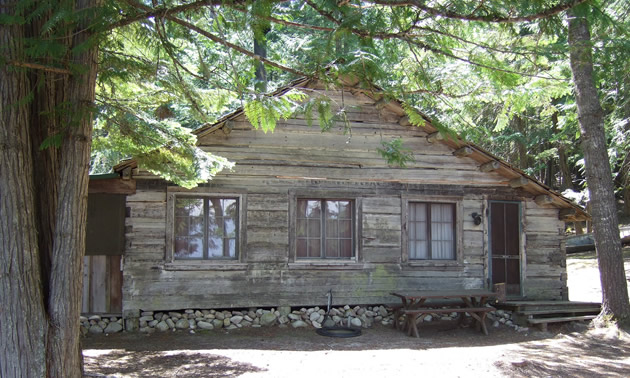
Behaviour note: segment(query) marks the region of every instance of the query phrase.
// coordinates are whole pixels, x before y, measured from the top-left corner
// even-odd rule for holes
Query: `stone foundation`
[[[157,331],[168,331],[187,330],[192,332],[196,330],[235,329],[246,327],[254,327],[274,326],[299,328],[304,327],[312,327],[316,328],[338,326],[344,326],[368,328],[377,323],[384,325],[393,325],[393,312],[383,305],[369,306],[347,306],[331,308],[329,316],[325,317],[326,311],[320,307],[300,308],[282,307],[266,309],[258,308],[253,308],[245,310],[217,310],[211,309],[155,312],[151,311],[126,311],[123,317],[80,316],[82,335],[89,333],[117,333],[123,330],[150,333]],[[502,324],[515,328],[519,331],[527,331],[528,329],[514,325],[511,319],[512,314],[508,311],[499,310],[489,314],[488,318],[495,328]],[[449,314],[430,314],[423,317],[422,322],[429,322],[437,320],[450,321],[458,317],[457,313]]]

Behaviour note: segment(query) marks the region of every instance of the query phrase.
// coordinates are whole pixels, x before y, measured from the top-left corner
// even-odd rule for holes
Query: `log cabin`
[[[334,293],[334,304],[379,304],[392,302],[391,290],[489,288],[495,283],[505,283],[509,299],[560,300],[568,299],[565,254],[565,222],[587,219],[584,210],[527,174],[479,147],[456,136],[441,134],[426,116],[420,126],[412,125],[400,102],[389,100],[373,89],[366,91],[350,80],[333,89],[314,79],[302,78],[273,93],[278,96],[297,88],[312,96],[325,96],[344,111],[348,121],[324,133],[301,115],[278,122],[274,132],[266,133],[252,126],[241,109],[195,131],[199,146],[205,151],[225,157],[236,164],[232,170],[219,173],[213,180],[188,191],[145,171],[132,159],[114,167],[123,179],[134,180],[135,192],[126,196],[122,307],[128,317],[141,311],[163,311],[196,308],[233,308],[322,305],[330,288]],[[403,167],[388,164],[378,151],[383,143],[399,138],[414,158]]]

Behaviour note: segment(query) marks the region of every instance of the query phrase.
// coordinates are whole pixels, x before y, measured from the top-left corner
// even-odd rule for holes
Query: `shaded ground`
[[[230,331],[210,331],[191,334],[185,332],[145,334],[90,335],[83,339],[86,376],[98,377],[357,377],[401,376],[492,377],[630,377],[630,334],[614,329],[589,329],[583,324],[549,326],[550,332],[529,331],[519,333],[508,327],[491,328],[489,337],[468,328],[456,328],[455,322],[438,324],[422,325],[420,339],[408,337],[389,327],[379,326],[366,330],[359,337],[345,339],[331,338],[317,335],[313,329],[271,328],[246,328]],[[593,253],[570,256],[568,263],[570,294],[572,300],[598,301],[599,278]],[[626,250],[626,269],[630,273],[630,250]]]
[[[491,336],[485,336],[472,329],[453,329],[449,323],[448,328],[441,326],[423,327],[421,339],[410,338],[388,327],[381,326],[366,330],[358,338],[338,339],[319,336],[311,329],[274,328],[237,330],[190,334],[186,333],[170,333],[148,335],[126,334],[90,336],[83,341],[87,376],[146,377],[309,377],[319,376],[354,377],[410,374],[415,377],[420,370],[425,374],[451,377],[466,376],[499,377],[564,376],[569,377],[626,376],[630,374],[630,338],[626,333],[615,334],[612,330],[600,331],[587,331],[585,326],[564,326],[545,333],[534,331],[519,333],[505,327],[491,329]]]

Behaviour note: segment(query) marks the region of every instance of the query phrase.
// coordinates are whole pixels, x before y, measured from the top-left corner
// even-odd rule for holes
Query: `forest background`
[[[133,157],[144,167],[187,188],[205,181],[231,163],[197,149],[191,130],[213,123],[223,114],[242,105],[253,124],[271,133],[277,120],[303,111],[325,130],[344,121],[344,109],[334,112],[329,99],[292,91],[278,98],[265,95],[299,76],[312,76],[334,85],[339,77],[355,76],[367,90],[376,86],[388,96],[407,103],[410,119],[421,123],[418,111],[428,115],[445,135],[453,130],[578,201],[589,204],[600,262],[604,299],[602,315],[625,322],[630,316],[617,227],[618,210],[626,222],[630,209],[630,70],[629,5],[625,0],[489,1],[350,0],[260,1],[96,0],[18,1],[0,0],[0,204],[3,216],[0,220],[1,252],[0,298],[6,310],[0,321],[0,376],[76,376],[80,370],[78,325],[88,174],[106,172],[122,158]],[[397,140],[383,140],[384,158],[401,165],[409,157]],[[32,314],[27,325],[23,313]]]

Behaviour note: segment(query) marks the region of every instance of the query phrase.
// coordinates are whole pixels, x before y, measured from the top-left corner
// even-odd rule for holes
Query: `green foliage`
[[[347,108],[322,95],[272,97],[256,93],[254,74],[257,62],[240,50],[252,51],[254,39],[265,44],[272,65],[266,65],[271,92],[296,77],[283,67],[310,74],[334,86],[339,77],[356,76],[362,89],[380,88],[390,98],[402,99],[409,105],[406,109],[410,122],[423,127],[428,119],[445,137],[454,137],[455,131],[515,164],[521,164],[517,150],[524,148],[533,174],[544,180],[554,180],[561,152],[565,154],[576,184],[581,182],[579,132],[566,51],[565,13],[528,22],[508,23],[471,22],[464,19],[434,16],[411,5],[395,6],[350,2],[340,6],[338,1],[326,0],[276,2],[271,0],[221,3],[217,5],[171,0],[158,3],[157,7],[167,9],[186,7],[187,11],[169,11],[158,17],[137,17],[153,7],[151,2],[125,2],[106,0],[102,7],[76,11],[74,1],[23,1],[16,2],[12,12],[0,14],[0,25],[39,24],[38,32],[24,40],[25,62],[81,74],[85,68],[73,64],[72,56],[98,43],[100,50],[97,95],[97,141],[94,147],[93,170],[103,170],[120,158],[137,154],[148,156],[147,147],[159,152],[154,161],[177,162],[179,158],[201,168],[197,155],[179,146],[187,139],[158,138],[156,144],[139,137],[125,141],[126,136],[141,133],[171,135],[177,127],[188,131],[213,122],[223,114],[242,106],[251,123],[265,132],[273,131],[279,120],[302,113],[310,126],[317,119],[323,132],[343,123],[345,132],[352,132],[346,119]],[[628,34],[628,2],[617,0],[606,2],[592,2],[575,11],[587,15],[593,26],[596,65],[607,68],[596,71],[604,108],[611,161],[618,182],[623,181],[628,144],[630,45]],[[559,3],[544,1],[438,1],[423,4],[445,14],[450,12],[473,17],[507,17],[535,14]],[[78,46],[68,45],[66,37],[86,18],[95,37]],[[212,35],[213,39],[168,17],[174,16]],[[42,146],[54,146],[57,129]],[[516,129],[516,119],[524,120],[523,130]],[[178,168],[167,174],[177,171],[184,175],[195,172]],[[33,93],[21,101],[31,101]],[[9,64],[0,57],[0,65]]]
[[[244,111],[246,116],[255,129],[260,129],[266,133],[274,130],[278,120],[283,119],[288,119],[300,106],[299,101],[303,100],[306,95],[299,91],[291,91],[286,94],[278,97],[274,96],[268,96],[264,95],[258,96],[244,105]]]
[[[128,109],[104,105],[94,131],[93,146],[100,151],[117,151],[117,156],[130,156],[137,160],[142,167],[165,178],[183,187],[190,188],[206,181],[224,168],[231,168],[233,164],[223,158],[207,153],[196,147],[196,137],[191,134],[190,130],[171,120],[157,120],[149,114],[135,112],[131,113]]]
[[[388,142],[386,141],[382,141],[381,144],[383,148],[378,148],[377,150],[382,157],[386,160],[388,164],[397,166],[402,168],[407,166],[407,164],[415,161],[415,159],[412,151],[408,149],[403,148],[402,144],[403,142],[401,138],[397,138]]]

